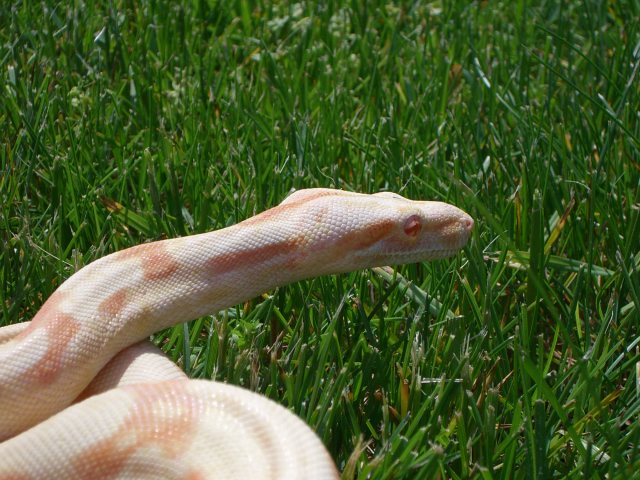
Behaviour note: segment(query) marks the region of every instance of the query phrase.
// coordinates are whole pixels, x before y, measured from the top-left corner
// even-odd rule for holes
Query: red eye
[[[404,225],[404,231],[406,235],[413,237],[417,236],[421,229],[421,225],[420,218],[416,215],[409,217],[406,221]]]

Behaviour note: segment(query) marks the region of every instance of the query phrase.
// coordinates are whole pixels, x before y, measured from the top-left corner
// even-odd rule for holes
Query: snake
[[[413,201],[391,192],[366,194],[321,188],[297,190],[276,206],[232,226],[205,233],[142,244],[104,256],[84,266],[64,281],[44,303],[31,321],[0,328],[0,479],[83,478],[174,478],[197,480],[209,478],[322,479],[339,478],[338,468],[317,434],[300,418],[279,403],[241,387],[215,381],[190,379],[147,339],[156,331],[226,309],[283,285],[319,276],[450,257],[466,245],[475,224],[469,214],[450,204],[433,201]]]

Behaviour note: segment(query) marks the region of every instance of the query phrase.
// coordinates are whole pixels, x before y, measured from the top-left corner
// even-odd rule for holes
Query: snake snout
[[[472,233],[474,226],[474,222],[473,218],[469,215],[463,212],[463,213],[459,221],[461,226],[462,235],[464,238],[464,244],[466,244]]]
[[[472,217],[465,213],[464,214],[461,220],[464,230],[465,230],[470,234],[472,231],[474,227],[474,221]]]
[[[460,210],[460,215],[457,220],[458,226],[457,230],[458,232],[458,244],[460,248],[464,246],[468,241],[472,233],[474,226],[474,221],[472,217],[466,213]]]

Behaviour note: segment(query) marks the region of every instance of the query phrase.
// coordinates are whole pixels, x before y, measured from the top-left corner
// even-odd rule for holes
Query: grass
[[[640,34],[638,1],[526,2],[382,2],[268,3],[243,1],[54,2],[22,0],[0,10],[0,259],[0,325],[29,320],[55,288],[83,264],[136,243],[221,228],[275,205],[293,188],[324,186],[367,192],[390,189],[408,197],[444,200],[466,209],[477,221],[470,246],[452,260],[317,279],[281,288],[241,305],[158,334],[154,339],[191,375],[244,385],[284,404],[310,423],[327,446],[345,478],[637,478],[640,467],[640,120]]]

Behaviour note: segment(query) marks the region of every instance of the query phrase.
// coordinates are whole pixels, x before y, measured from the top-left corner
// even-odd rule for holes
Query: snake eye
[[[416,215],[413,215],[407,219],[404,224],[404,231],[406,235],[412,237],[416,237],[420,231],[422,227],[420,218]]]

